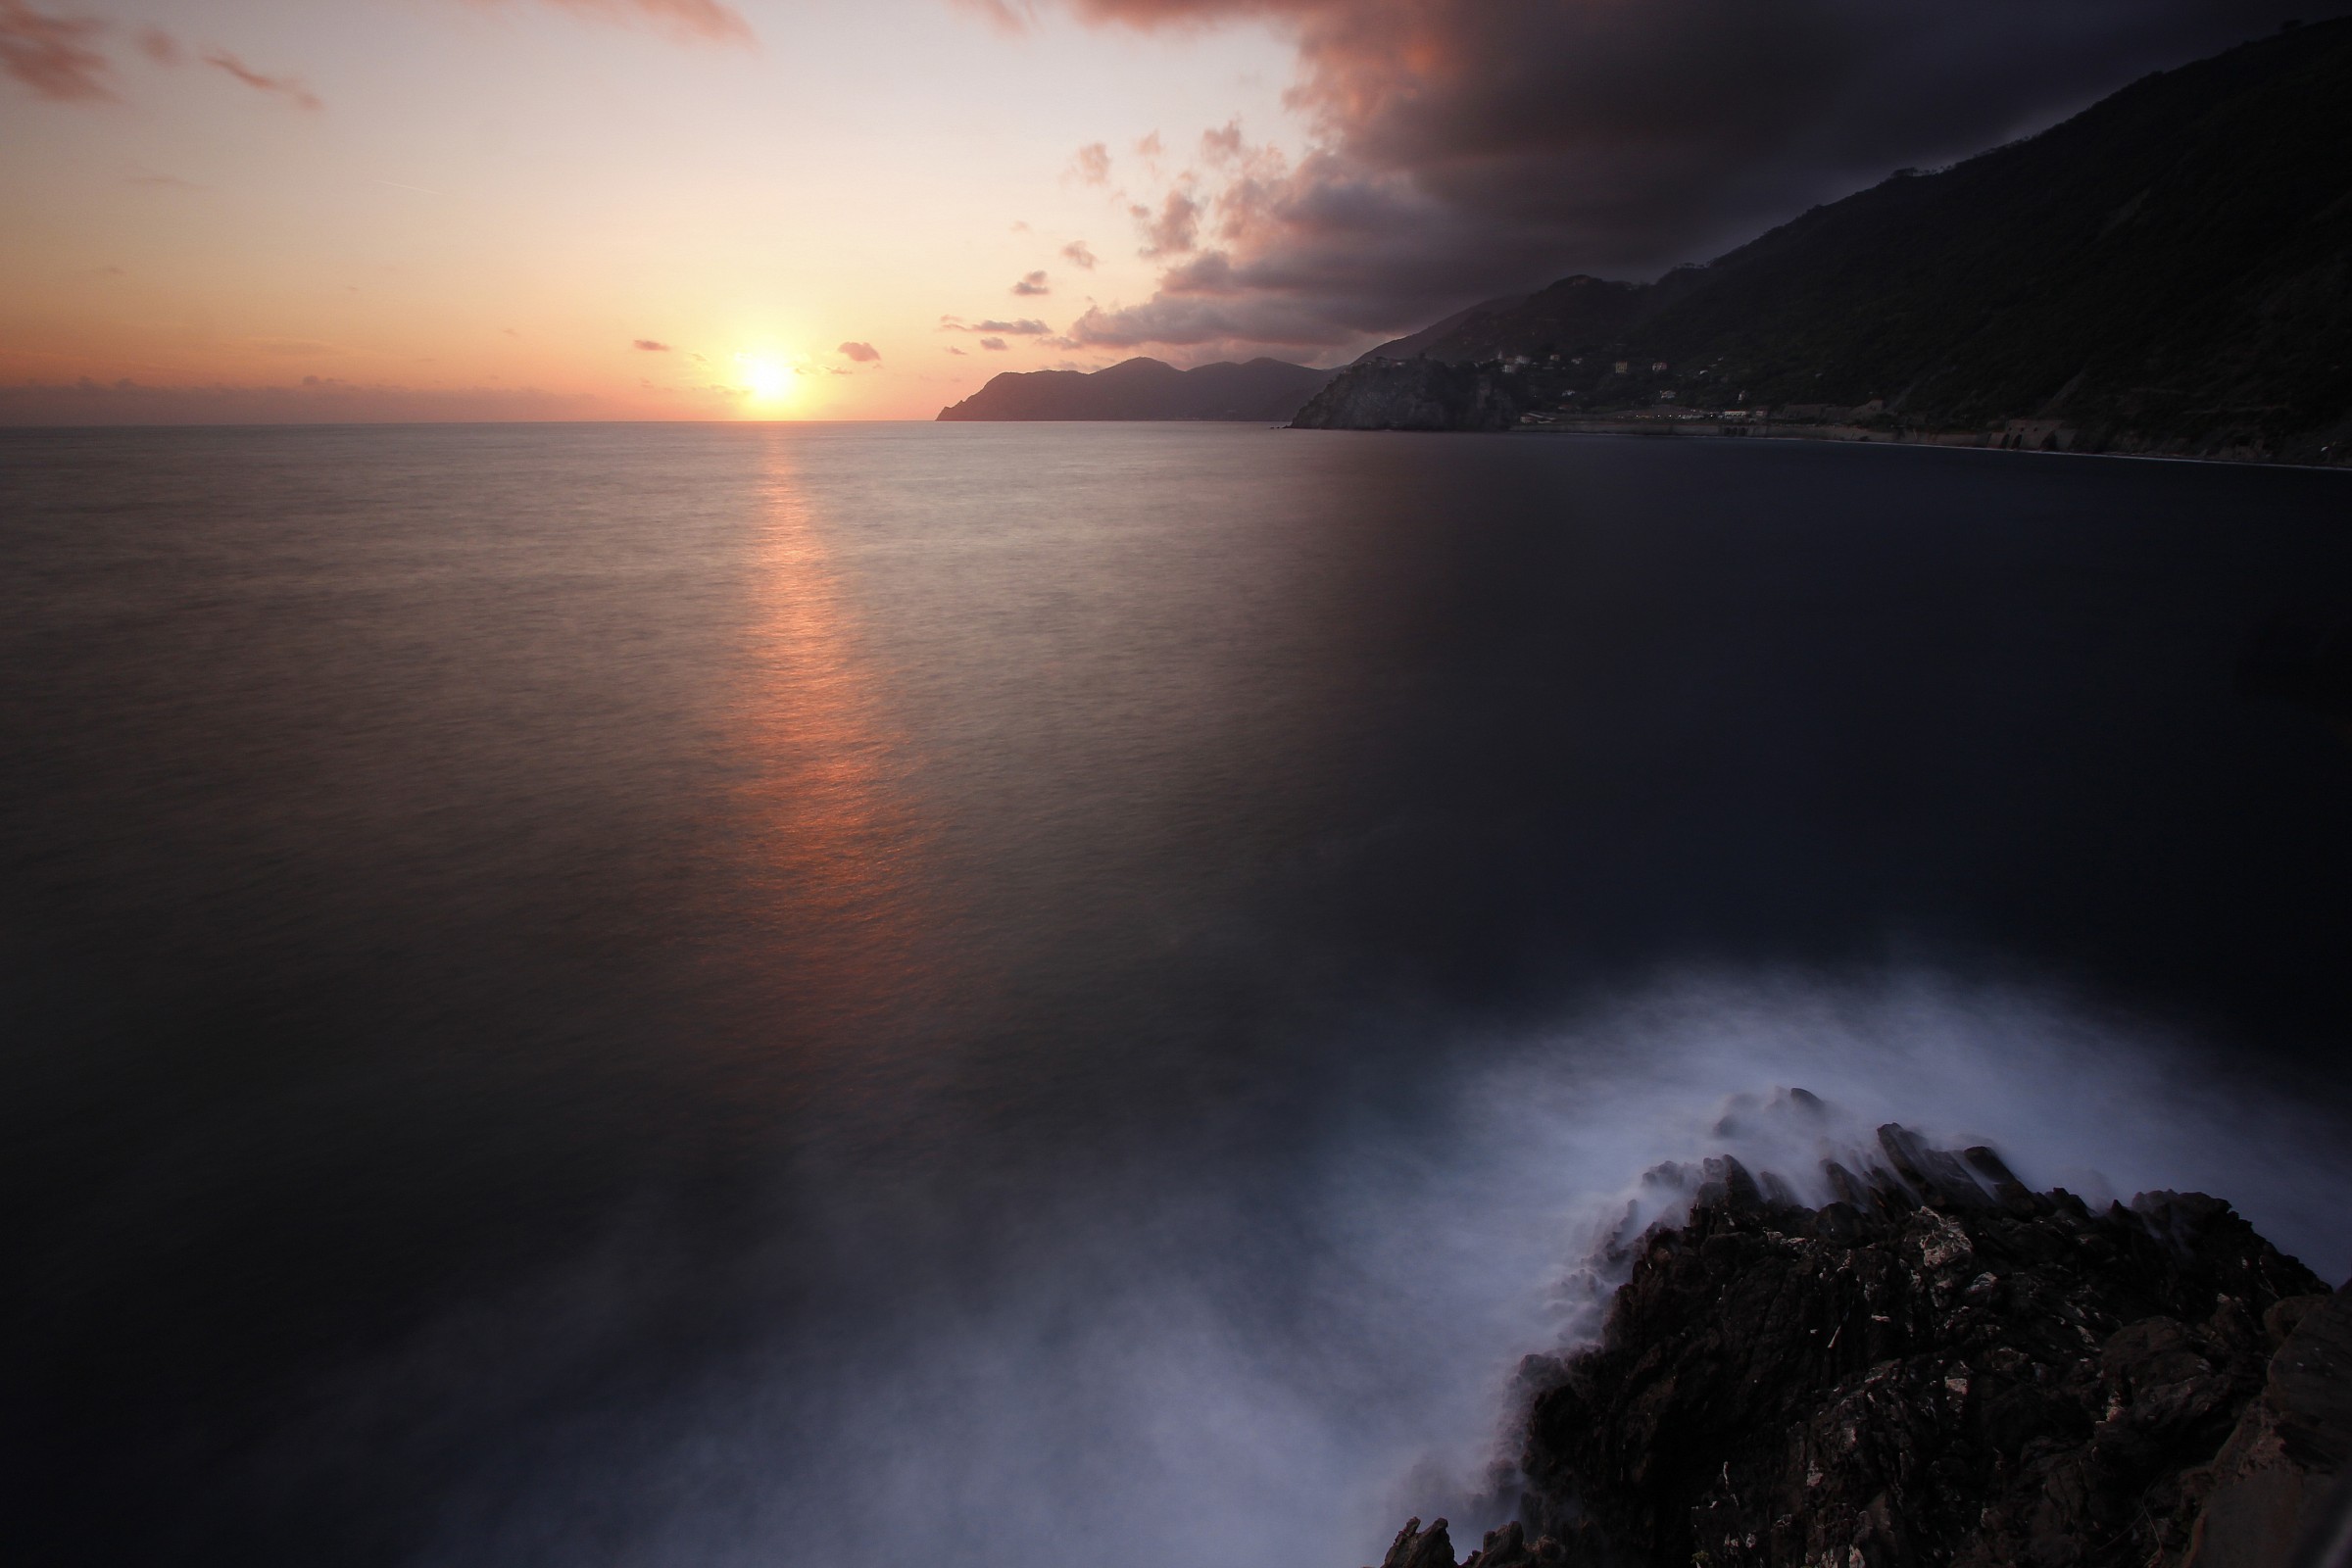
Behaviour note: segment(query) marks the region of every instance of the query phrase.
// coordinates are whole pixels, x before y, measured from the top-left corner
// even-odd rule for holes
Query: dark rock
[[[1293,422],[1293,428],[1498,431],[1513,428],[1527,405],[1515,378],[1493,367],[1458,366],[1427,358],[1400,361],[1369,360],[1348,368],[1306,402]]]
[[[1776,1565],[1847,1568],[2270,1568],[2272,1557],[2220,1555],[2191,1536],[2201,1514],[2242,1507],[2296,1527],[2352,1446],[2352,1311],[2221,1201],[2196,1194],[2153,1193],[2095,1216],[2070,1193],[2030,1194],[1990,1150],[1949,1153],[1893,1125],[1881,1131],[1877,1157],[1825,1168],[1839,1200],[1810,1211],[1730,1160],[1708,1160],[1688,1221],[1627,1243],[1631,1273],[1613,1300],[1600,1345],[1570,1357],[1527,1363],[1521,1519],[1470,1559],[1481,1568]],[[1440,1568],[1432,1539],[1407,1527],[1390,1568]],[[2278,1477],[2298,1465],[2291,1497]]]
[[[2186,1568],[2285,1568],[2299,1543],[2329,1522],[2327,1504],[2342,1486],[2352,1451],[2352,1285],[2330,1297],[2287,1298],[2265,1311],[2266,1327],[2287,1329],[2259,1396],[2247,1406],[2218,1456],[2184,1484],[2203,1503],[2184,1557]]]
[[[1435,1520],[1425,1532],[1417,1517],[1408,1521],[1396,1538],[1380,1568],[1455,1568],[1453,1552],[1447,1533],[1447,1521],[1442,1518]]]

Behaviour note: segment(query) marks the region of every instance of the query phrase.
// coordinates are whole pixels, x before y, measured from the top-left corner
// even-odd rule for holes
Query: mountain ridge
[[[2131,84],[2050,129],[1932,172],[1909,171],[1781,224],[1705,265],[1680,268],[1647,284],[1570,276],[1533,293],[1486,301],[1367,353],[1302,414],[1300,423],[1345,424],[1348,407],[1379,413],[1384,363],[1419,357],[1460,364],[1527,361],[1515,387],[1529,409],[1860,407],[1909,429],[1983,430],[2015,419],[2058,420],[2082,433],[2075,448],[2344,463],[2352,456],[2352,179],[2333,150],[2352,140],[2352,19],[2298,26]]]
[[[973,395],[939,412],[938,421],[1104,420],[1288,421],[1336,372],[1259,356],[1246,363],[1220,362],[1184,370],[1147,356],[1138,356],[1096,371],[1052,370],[1001,372]]]

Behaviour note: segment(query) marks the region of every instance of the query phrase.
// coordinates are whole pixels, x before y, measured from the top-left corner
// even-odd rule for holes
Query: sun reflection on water
[[[748,558],[754,611],[731,710],[740,767],[737,870],[754,895],[755,955],[788,990],[796,1018],[838,1026],[862,1022],[861,1037],[874,1039],[873,1020],[920,985],[926,967],[917,951],[928,922],[922,872],[924,833],[905,788],[906,744],[889,721],[877,670],[860,654],[851,591],[794,466],[788,438],[768,441],[756,542]]]

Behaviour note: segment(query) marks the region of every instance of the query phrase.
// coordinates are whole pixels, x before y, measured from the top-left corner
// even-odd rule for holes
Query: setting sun
[[[769,360],[739,356],[746,383],[754,402],[760,404],[776,404],[787,400],[793,389],[793,376],[789,368]]]

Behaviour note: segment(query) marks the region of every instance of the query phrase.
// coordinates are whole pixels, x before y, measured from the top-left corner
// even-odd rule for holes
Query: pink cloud
[[[1092,270],[1098,266],[1098,259],[1084,240],[1078,240],[1065,245],[1061,251],[1062,256],[1075,266],[1083,270]]]
[[[838,346],[837,352],[856,363],[864,364],[878,363],[882,355],[870,343],[847,341]]]
[[[751,46],[756,43],[755,33],[742,14],[719,0],[542,0],[546,4],[592,21],[644,24],[686,41]],[[476,5],[498,5],[507,0],[472,0]]]
[[[1016,336],[1048,336],[1053,329],[1041,319],[1023,318],[1011,320],[986,319],[976,322],[964,322],[958,317],[942,317],[938,330]]]
[[[1144,229],[1148,244],[1140,253],[1148,259],[1188,253],[1196,248],[1200,206],[1188,191],[1172,190],[1166,194],[1161,211],[1155,217],[1148,207],[1134,206],[1129,210]]]
[[[289,75],[272,75],[256,71],[246,65],[236,56],[224,50],[217,50],[203,56],[204,62],[224,72],[256,90],[284,97],[296,106],[307,111],[318,111],[323,107],[321,101],[297,77]]]
[[[29,89],[37,96],[55,101],[105,101],[115,96],[105,79],[111,66],[106,56],[88,42],[107,29],[104,23],[88,19],[51,17],[35,11],[23,0],[0,0],[0,72]]]
[[[1051,293],[1047,272],[1040,270],[1031,271],[1011,285],[1010,292],[1017,296],[1043,296]]]
[[[1074,156],[1073,172],[1078,181],[1086,184],[1102,185],[1107,183],[1110,175],[1110,159],[1105,143],[1098,142],[1079,148]]]
[[[641,338],[633,341],[633,348],[640,352],[667,353],[672,351],[670,345],[657,340]]]
[[[984,337],[979,340],[979,346],[984,350],[1002,352],[1008,350],[1008,344],[1001,337]]]

